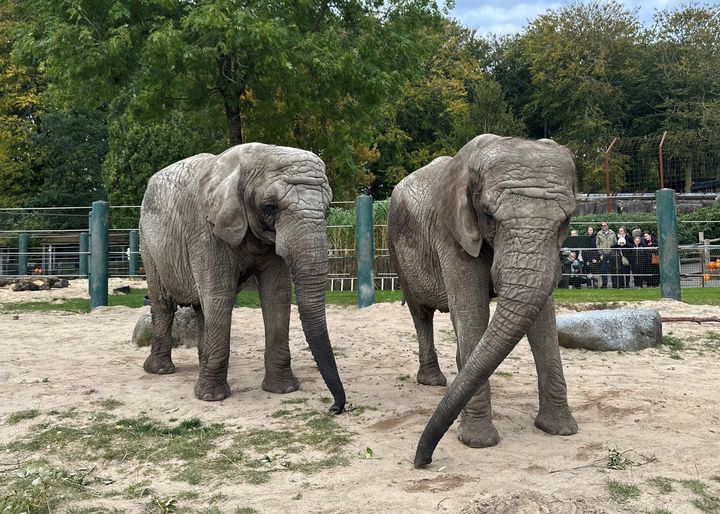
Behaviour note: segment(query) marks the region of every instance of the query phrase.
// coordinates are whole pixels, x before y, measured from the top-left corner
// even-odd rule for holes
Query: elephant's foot
[[[266,374],[261,386],[264,391],[280,394],[290,393],[299,390],[299,381],[291,372],[288,376],[269,376]]]
[[[219,381],[201,377],[195,385],[194,391],[197,398],[204,401],[220,401],[230,396],[230,386],[224,378]]]
[[[578,426],[568,407],[552,410],[541,410],[535,419],[534,423],[536,427],[551,435],[572,435],[578,432]]]
[[[420,384],[432,386],[446,386],[447,382],[446,378],[437,365],[433,366],[420,367],[417,374],[417,382]]]
[[[459,424],[458,439],[469,447],[478,448],[488,447],[497,445],[500,439],[499,434],[489,417],[478,419],[471,419],[463,418]]]
[[[162,355],[150,354],[145,361],[143,367],[146,372],[156,374],[171,374],[175,372],[175,367],[171,359],[170,355]]]

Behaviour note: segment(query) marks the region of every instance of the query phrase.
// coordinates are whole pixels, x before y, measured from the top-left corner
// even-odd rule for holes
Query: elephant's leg
[[[225,294],[218,296],[201,297],[203,317],[202,346],[199,350],[199,377],[195,387],[195,394],[197,398],[206,401],[217,401],[222,400],[230,395],[230,389],[227,379],[229,356],[231,318],[235,295]]]
[[[497,430],[492,422],[491,393],[489,380],[485,380],[480,385],[477,390],[463,410],[459,426],[458,437],[465,445],[472,447],[487,447],[496,445],[500,438]],[[481,338],[488,324],[489,314],[489,305],[478,305],[473,309],[457,309],[451,316],[458,340],[456,359],[459,370],[463,368],[464,364]]]
[[[408,299],[408,306],[411,313],[416,331],[419,347],[419,369],[417,373],[417,383],[432,386],[445,386],[448,382],[440,369],[437,355],[434,343],[433,320],[435,309],[420,305],[414,304],[416,303]]]
[[[145,263],[148,285],[148,292],[151,303],[152,335],[151,353],[145,360],[143,367],[146,372],[156,374],[170,374],[176,372],[171,357],[172,344],[171,335],[176,305],[168,295],[163,293],[157,270],[150,257],[146,257]]]
[[[202,357],[204,330],[205,321],[204,323],[204,314],[201,305],[193,305],[194,312],[196,320],[197,333],[198,335],[197,342],[198,358],[201,359]]]
[[[269,392],[278,393],[289,393],[299,389],[299,382],[292,372],[289,345],[290,289],[290,280],[288,267],[280,257],[275,257],[267,267],[257,274],[258,286],[265,330],[265,374],[262,384],[262,389]]]
[[[489,301],[490,275],[485,267],[474,267],[465,269],[459,265],[450,276],[445,279],[448,289],[448,297],[451,316],[458,343],[456,355],[458,370],[462,368],[487,328],[489,320]],[[463,410],[459,427],[458,438],[469,447],[487,447],[496,445],[500,438],[497,430],[492,422],[491,394],[489,381],[484,380]]]
[[[545,307],[541,310],[535,323],[528,329],[527,336],[534,356],[538,377],[539,403],[539,411],[535,421],[535,426],[550,434],[559,435],[571,435],[576,433],[578,428],[575,420],[570,411],[567,398],[567,392],[560,354],[556,324],[554,302],[550,297]]]

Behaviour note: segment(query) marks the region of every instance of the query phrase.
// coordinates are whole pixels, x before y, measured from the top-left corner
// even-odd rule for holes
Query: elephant
[[[466,143],[454,157],[442,156],[404,178],[393,190],[388,215],[388,242],[392,265],[396,271],[417,332],[420,365],[416,381],[429,385],[446,385],[446,379],[440,369],[433,339],[433,312],[449,312],[457,340],[456,359],[459,371],[425,428],[418,444],[414,464],[419,468],[429,464],[437,444],[462,410],[458,438],[469,447],[487,447],[499,443],[499,435],[492,422],[489,377],[526,333],[538,372],[539,410],[534,424],[546,433],[566,435],[577,433],[577,425],[570,411],[559,349],[552,292],[560,277],[559,252],[575,207],[576,179],[573,154],[550,139],[532,140],[483,134]],[[497,297],[496,313],[490,321],[489,306],[492,297]]]
[[[253,142],[231,147],[218,155],[198,154],[170,165],[150,177],[142,203],[140,218],[140,248],[148,284],[152,321],[152,341],[150,353],[144,363],[144,371],[157,374],[174,373],[175,367],[171,358],[171,329],[176,306],[193,306],[198,320],[199,377],[194,389],[197,399],[219,402],[231,394],[227,379],[231,318],[236,295],[249,278],[256,277],[265,329],[264,376],[261,388],[272,393],[288,393],[299,389],[299,382],[291,368],[289,345],[289,326],[292,280],[295,284],[298,309],[304,334],[323,379],[334,399],[330,412],[343,413],[346,399],[327,329],[325,307],[328,259],[324,216],[332,197],[323,161],[310,151]]]

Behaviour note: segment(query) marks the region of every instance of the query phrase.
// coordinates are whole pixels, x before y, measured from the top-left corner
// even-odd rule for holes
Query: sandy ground
[[[526,513],[717,512],[720,507],[720,348],[718,323],[665,322],[663,329],[687,343],[678,358],[666,349],[650,349],[635,353],[600,353],[562,349],[570,404],[580,429],[573,437],[549,436],[532,426],[537,409],[536,373],[528,345],[524,339],[491,379],[495,422],[502,439],[497,447],[471,450],[456,440],[456,423],[440,443],[430,468],[416,471],[411,464],[419,435],[446,388],[416,385],[417,351],[412,323],[407,309],[398,304],[379,304],[360,310],[350,307],[328,307],[328,323],[349,401],[358,410],[335,418],[353,436],[343,452],[350,464],[307,474],[289,471],[274,473],[268,483],[257,485],[226,479],[207,485],[191,486],[158,472],[152,479],[152,488],[166,498],[192,489],[198,498],[181,504],[197,511],[212,494],[220,493],[219,512],[235,512],[241,507],[263,512],[405,512]],[[129,342],[137,318],[149,309],[114,308],[100,308],[89,314],[0,314],[0,445],[22,440],[50,412],[72,409],[91,416],[101,400],[114,399],[124,402],[112,413],[119,417],[147,416],[162,421],[198,417],[206,423],[220,422],[241,430],[250,427],[281,427],[284,420],[270,417],[294,399],[306,399],[305,407],[325,411],[329,395],[307,350],[294,307],[290,329],[294,371],[302,383],[300,391],[286,395],[272,395],[259,389],[263,374],[263,334],[261,310],[239,308],[234,312],[229,381],[233,396],[220,403],[205,403],[195,399],[192,392],[198,369],[196,349],[179,347],[173,353],[177,374],[157,377],[143,372],[142,365],[148,349],[132,347]],[[435,328],[440,363],[450,381],[456,374],[449,316],[437,314]],[[663,316],[720,316],[720,308],[663,301],[626,305],[658,309]],[[0,288],[0,303],[86,295],[87,284],[78,280],[65,290],[15,293]],[[116,490],[147,476],[140,464],[104,462],[100,464]],[[607,485],[609,479],[639,487],[640,497],[620,503],[612,498]],[[148,500],[107,498],[99,504],[131,512],[142,512]],[[37,457],[31,452],[16,452],[0,457],[0,472]],[[622,470],[607,469],[609,450],[616,450],[635,463]],[[38,418],[7,424],[9,414],[33,408],[43,413]],[[673,479],[672,492],[664,492],[656,485],[659,478]],[[688,481],[699,481],[707,486],[704,497],[693,491]],[[68,467],[62,456],[50,454],[51,463]]]

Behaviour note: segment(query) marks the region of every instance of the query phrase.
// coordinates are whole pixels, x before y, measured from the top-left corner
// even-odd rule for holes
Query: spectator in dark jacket
[[[617,239],[617,243],[612,247],[614,251],[611,270],[612,272],[612,283],[614,288],[624,288],[630,286],[630,259],[631,251],[625,237],[621,235]]]
[[[640,235],[635,235],[630,248],[630,255],[629,259],[630,263],[630,267],[632,272],[634,284],[635,288],[642,288],[644,283],[646,282],[646,278],[645,274],[649,272],[644,266],[642,259],[645,252],[642,245],[642,239]],[[647,259],[649,264],[650,257],[648,255]]]
[[[646,249],[648,262],[647,267],[649,271],[648,284],[649,287],[657,287],[659,283],[659,261],[657,249],[657,241],[650,231],[644,231],[642,244]],[[657,260],[658,263],[653,264],[653,260]]]

